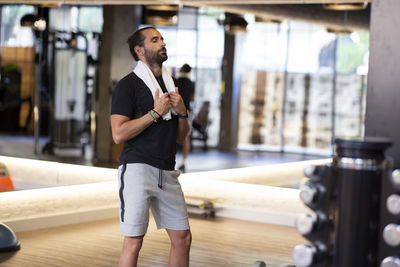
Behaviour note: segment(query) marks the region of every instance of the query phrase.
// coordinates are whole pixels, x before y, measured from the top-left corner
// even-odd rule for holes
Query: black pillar
[[[400,10],[400,1],[396,0],[373,0],[371,4],[370,41],[370,52],[369,69],[367,91],[367,99],[365,125],[365,135],[386,137],[393,141],[393,147],[387,151],[388,155],[394,158],[396,167],[400,167],[400,125],[399,121],[400,107],[400,54],[399,50],[400,36],[400,18],[399,14]]]
[[[231,134],[230,123],[232,118],[231,115],[232,101],[233,73],[234,54],[235,42],[235,36],[225,32],[224,54],[222,66],[222,76],[223,86],[221,94],[221,113],[220,128],[219,145],[219,149],[223,151],[229,151],[231,147]]]
[[[245,33],[232,34],[225,31],[225,36],[224,55],[222,67],[222,76],[223,86],[221,98],[221,118],[220,123],[219,146],[220,151],[235,151],[238,143],[238,124],[240,100],[241,77],[242,73],[240,61],[240,55],[243,42],[245,37]]]
[[[130,35],[140,26],[141,10],[140,6],[133,6],[127,5],[123,6],[109,5],[104,5],[103,10],[104,22],[100,48],[97,89],[96,90],[96,99],[94,108],[96,115],[96,126],[95,161],[101,163],[110,163],[119,153],[114,151],[116,150],[112,139],[110,123],[110,113],[112,92],[117,82],[122,78],[133,70],[133,58],[130,54],[128,46],[126,42]]]

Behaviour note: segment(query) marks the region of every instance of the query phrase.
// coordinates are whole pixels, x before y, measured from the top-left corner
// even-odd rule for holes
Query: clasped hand
[[[185,115],[186,113],[186,109],[182,98],[180,94],[179,95],[178,87],[175,87],[175,92],[165,93],[161,95],[161,98],[159,95],[159,89],[156,89],[154,101],[154,108],[159,114],[163,115],[167,113],[170,109],[171,107],[174,108],[177,113],[181,115]]]

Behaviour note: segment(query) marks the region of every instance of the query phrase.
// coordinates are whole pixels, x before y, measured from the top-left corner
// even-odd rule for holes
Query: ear
[[[134,50],[135,52],[138,56],[139,57],[144,55],[144,47],[138,46],[138,45],[134,47]]]

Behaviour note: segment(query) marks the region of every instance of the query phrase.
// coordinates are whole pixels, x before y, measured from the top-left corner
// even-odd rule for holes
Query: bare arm
[[[128,117],[122,115],[114,114],[110,117],[111,122],[112,136],[115,143],[118,144],[135,137],[148,127],[153,123],[153,118],[148,113],[143,116],[137,119],[132,120]]]
[[[185,119],[179,118],[179,123],[177,139],[177,143],[182,144],[186,137],[189,133],[190,127],[188,121],[188,119]]]
[[[111,115],[110,120],[111,122],[112,136],[115,143],[118,144],[130,139],[134,138],[142,132],[154,122],[152,116],[148,113],[139,118],[131,120],[129,117],[121,115],[115,114]],[[162,95],[160,98],[158,95],[158,90],[156,90],[154,102],[154,109],[157,113],[154,115],[156,116],[165,114],[170,108],[169,97],[167,93]]]

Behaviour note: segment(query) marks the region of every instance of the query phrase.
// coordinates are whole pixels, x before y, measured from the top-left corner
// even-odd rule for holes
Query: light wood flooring
[[[190,257],[190,266],[194,267],[243,266],[251,267],[256,260],[264,261],[268,267],[284,267],[292,263],[291,254],[293,247],[298,244],[307,242],[291,227],[280,226],[222,218],[203,219],[199,218],[190,218],[190,222],[193,239]],[[17,233],[17,237],[21,243],[21,249],[14,253],[0,253],[0,267],[13,267],[60,266],[64,267],[77,266],[117,266],[123,238],[119,232],[119,223],[117,218],[91,222]],[[149,228],[140,255],[139,266],[167,266],[169,247],[169,240],[165,231],[156,229],[153,218],[151,218]]]

